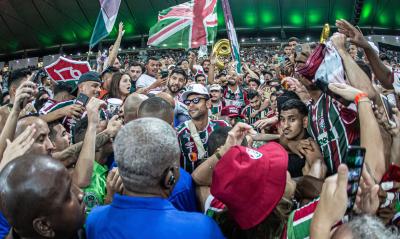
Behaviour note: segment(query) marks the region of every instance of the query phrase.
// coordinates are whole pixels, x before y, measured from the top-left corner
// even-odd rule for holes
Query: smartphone
[[[89,99],[90,98],[86,95],[82,93],[80,93],[77,98],[76,97],[75,103],[83,106],[86,106],[87,102],[88,104]]]
[[[163,79],[168,77],[169,73],[167,70],[163,70],[162,72],[161,70],[161,78],[163,78]]]
[[[389,124],[396,126],[397,126],[395,120],[393,118],[393,113],[394,115],[392,108],[395,107],[389,100],[388,97],[382,94],[380,94],[380,98],[382,102],[386,116],[388,120]]]
[[[345,163],[348,168],[348,182],[347,187],[348,201],[346,214],[347,213],[351,212],[354,206],[358,189],[363,167],[365,156],[366,149],[362,147],[358,146],[349,146],[347,150],[347,158],[345,159]]]

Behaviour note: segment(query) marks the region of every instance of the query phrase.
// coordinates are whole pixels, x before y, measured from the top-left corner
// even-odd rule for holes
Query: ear
[[[303,128],[307,129],[308,125],[308,116],[304,116],[303,119]]]
[[[51,227],[51,223],[45,217],[41,217],[39,218],[35,218],[32,223],[33,229],[40,235],[47,238],[53,238],[55,237],[55,233]]]

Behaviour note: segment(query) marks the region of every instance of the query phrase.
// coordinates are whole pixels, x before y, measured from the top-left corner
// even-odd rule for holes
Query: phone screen
[[[354,206],[359,185],[360,178],[361,178],[364,161],[366,149],[365,148],[357,146],[349,146],[347,152],[347,157],[345,161],[346,166],[347,164],[348,170],[348,181],[347,190],[348,198],[347,213],[348,213],[352,210]]]
[[[86,95],[82,93],[80,93],[76,99],[75,103],[83,106],[87,106],[85,105],[88,103],[89,99],[90,98]]]
[[[382,103],[384,107],[385,113],[390,124],[392,124],[396,125],[395,121],[393,119],[393,113],[392,109],[394,106],[390,103],[388,97],[382,94],[380,94],[380,96]]]

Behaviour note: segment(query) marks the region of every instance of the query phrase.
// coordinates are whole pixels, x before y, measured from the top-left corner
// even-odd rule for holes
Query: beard
[[[167,84],[167,87],[171,93],[175,93],[174,94],[179,92],[181,90],[177,85],[173,85]]]

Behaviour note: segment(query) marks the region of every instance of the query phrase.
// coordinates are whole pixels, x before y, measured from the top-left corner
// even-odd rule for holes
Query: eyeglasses
[[[203,99],[206,100],[206,98],[201,97],[198,97],[194,98],[192,100],[188,100],[188,99],[184,101],[184,104],[188,106],[192,103],[194,104],[198,104],[202,98]]]

